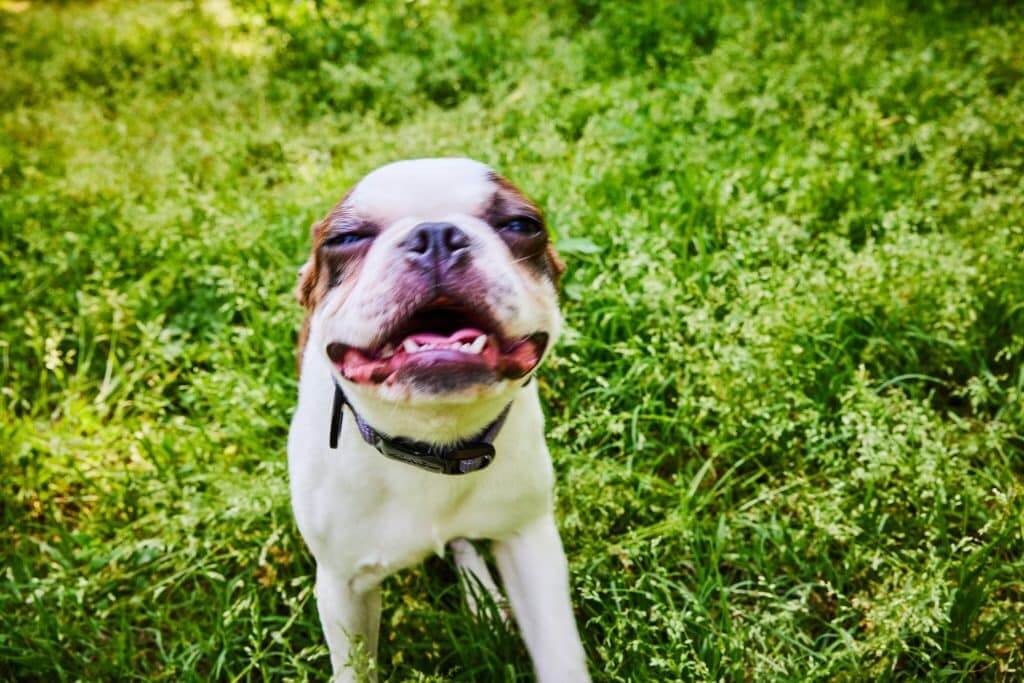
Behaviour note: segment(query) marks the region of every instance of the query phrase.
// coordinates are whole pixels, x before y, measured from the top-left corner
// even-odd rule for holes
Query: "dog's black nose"
[[[454,224],[446,222],[428,222],[417,225],[403,243],[406,249],[406,256],[411,262],[424,269],[438,268],[446,270],[460,263],[468,252],[470,241],[468,236]]]

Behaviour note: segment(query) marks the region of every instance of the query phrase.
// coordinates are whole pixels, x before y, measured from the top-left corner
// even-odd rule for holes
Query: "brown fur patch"
[[[498,187],[481,218],[496,228],[501,219],[515,216],[527,216],[538,221],[547,233],[547,224],[542,210],[517,187],[504,177],[492,171],[488,178]],[[553,243],[548,238],[543,254],[543,266],[557,288],[565,269],[565,264],[558,255]]]
[[[297,340],[297,372],[301,373],[302,356],[309,337],[312,313],[324,298],[332,285],[332,269],[323,249],[325,240],[330,236],[332,226],[350,215],[346,202],[352,192],[351,188],[323,219],[312,224],[310,230],[312,246],[310,256],[299,272],[295,294],[298,301],[306,311]]]
[[[559,284],[560,280],[566,269],[566,265],[559,255],[553,243],[549,241],[547,245],[545,255],[553,274],[553,278],[556,288]]]

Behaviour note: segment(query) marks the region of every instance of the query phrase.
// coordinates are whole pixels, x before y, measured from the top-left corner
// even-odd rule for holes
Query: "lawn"
[[[1009,2],[772,2],[424,1],[340,4],[327,1],[64,2],[2,1],[0,20],[0,678],[10,680],[325,680],[329,665],[312,596],[312,562],[290,517],[284,445],[295,393],[294,343],[301,314],[292,292],[314,222],[363,174],[386,160],[462,154],[491,163],[544,206],[568,269],[562,293],[568,331],[540,375],[577,617],[596,681],[974,679],[1024,678],[1024,8]],[[435,558],[385,583],[381,680],[529,681],[530,663],[515,631],[468,615],[450,559]]]

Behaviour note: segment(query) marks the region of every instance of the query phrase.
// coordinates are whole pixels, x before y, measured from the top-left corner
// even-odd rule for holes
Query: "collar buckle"
[[[493,445],[486,443],[469,444],[455,449],[446,455],[437,454],[402,439],[386,439],[378,434],[372,445],[383,455],[392,459],[440,474],[459,475],[478,471],[488,466],[494,460],[495,452]]]

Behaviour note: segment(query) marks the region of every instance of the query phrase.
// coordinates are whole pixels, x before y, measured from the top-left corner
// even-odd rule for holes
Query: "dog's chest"
[[[388,460],[356,439],[346,439],[344,434],[338,450],[321,451],[320,457],[294,457],[291,469],[294,508],[298,524],[317,560],[334,566],[338,571],[371,583],[399,569],[416,563],[432,552],[443,553],[445,543],[457,537],[478,538],[502,538],[548,507],[551,488],[550,463],[542,440],[528,449],[513,440],[499,445],[499,456],[487,470],[464,476],[440,475]]]
[[[543,434],[543,418],[535,386],[528,387],[513,405],[494,443],[498,457],[484,470],[461,476],[437,474],[386,458],[363,440],[353,419],[344,419],[337,449],[328,448],[329,402],[321,398],[332,394],[333,386],[322,378],[328,375],[307,370],[304,374],[300,402],[290,430],[288,448],[292,502],[297,524],[317,562],[347,576],[363,573],[383,576],[416,563],[432,552],[443,552],[445,543],[457,537],[502,539],[524,527],[533,518],[550,510],[554,475]]]

